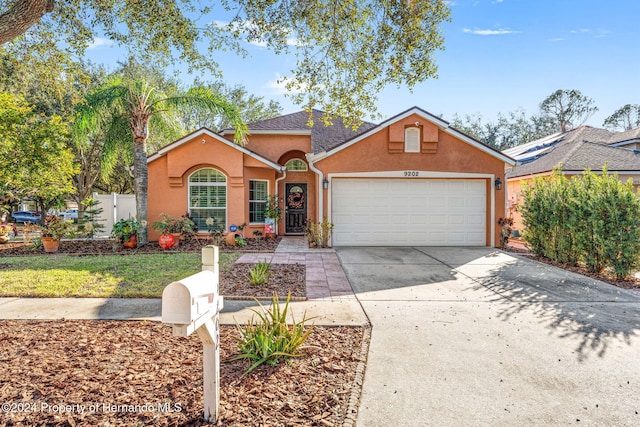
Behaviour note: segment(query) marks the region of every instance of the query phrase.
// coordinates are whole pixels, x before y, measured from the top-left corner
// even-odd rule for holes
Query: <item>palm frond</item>
[[[229,102],[220,95],[204,87],[197,87],[189,90],[185,95],[173,96],[158,100],[154,105],[154,111],[177,109],[179,110],[184,108],[193,106],[208,110],[228,117],[236,131],[235,136],[236,143],[245,144],[248,132],[248,128],[242,119],[240,112],[233,104]]]

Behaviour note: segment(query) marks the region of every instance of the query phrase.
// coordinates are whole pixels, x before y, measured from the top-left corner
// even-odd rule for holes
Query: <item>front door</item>
[[[304,234],[304,227],[307,217],[307,184],[303,184],[287,183],[285,186],[286,199],[285,224],[285,234]]]

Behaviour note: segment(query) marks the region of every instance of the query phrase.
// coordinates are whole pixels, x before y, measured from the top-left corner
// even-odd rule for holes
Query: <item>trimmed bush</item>
[[[605,168],[600,176],[588,170],[580,176],[569,179],[563,176],[560,169],[554,171],[553,175],[535,179],[532,185],[525,188],[523,192],[523,203],[520,210],[525,228],[523,235],[536,255],[544,256],[558,262],[574,265],[582,261],[590,271],[599,272],[608,267],[612,269],[618,279],[628,276],[637,266],[640,260],[640,200],[634,192],[631,180],[624,185],[615,174],[609,174]]]

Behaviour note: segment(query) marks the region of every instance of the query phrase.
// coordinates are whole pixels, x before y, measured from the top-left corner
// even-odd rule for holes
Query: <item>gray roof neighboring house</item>
[[[504,153],[518,160],[518,164],[506,173],[506,179],[549,172],[562,164],[563,171],[581,171],[588,169],[599,171],[606,164],[609,171],[640,171],[640,152],[617,146],[632,142],[640,137],[640,128],[623,132],[613,132],[588,126],[581,126],[570,131],[554,134],[526,144],[508,149]]]
[[[355,132],[351,127],[345,127],[344,123],[341,118],[336,118],[332,119],[332,125],[328,126],[324,125],[321,118],[325,112],[314,109],[310,112],[306,111],[302,111],[248,124],[249,132],[254,134],[263,133],[283,134],[289,132],[294,133],[311,134],[312,150],[314,154],[329,150],[344,142],[361,134],[377,126],[378,125],[364,121]],[[223,134],[228,134],[233,133],[233,129],[225,129]],[[314,124],[311,128],[308,124],[310,116],[313,120]]]

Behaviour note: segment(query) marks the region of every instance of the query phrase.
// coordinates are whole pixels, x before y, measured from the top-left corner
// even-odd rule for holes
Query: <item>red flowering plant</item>
[[[39,227],[42,235],[42,237],[50,237],[55,239],[59,239],[63,237],[71,237],[73,233],[71,229],[71,224],[60,217],[55,215],[51,215],[44,218],[43,225]]]

